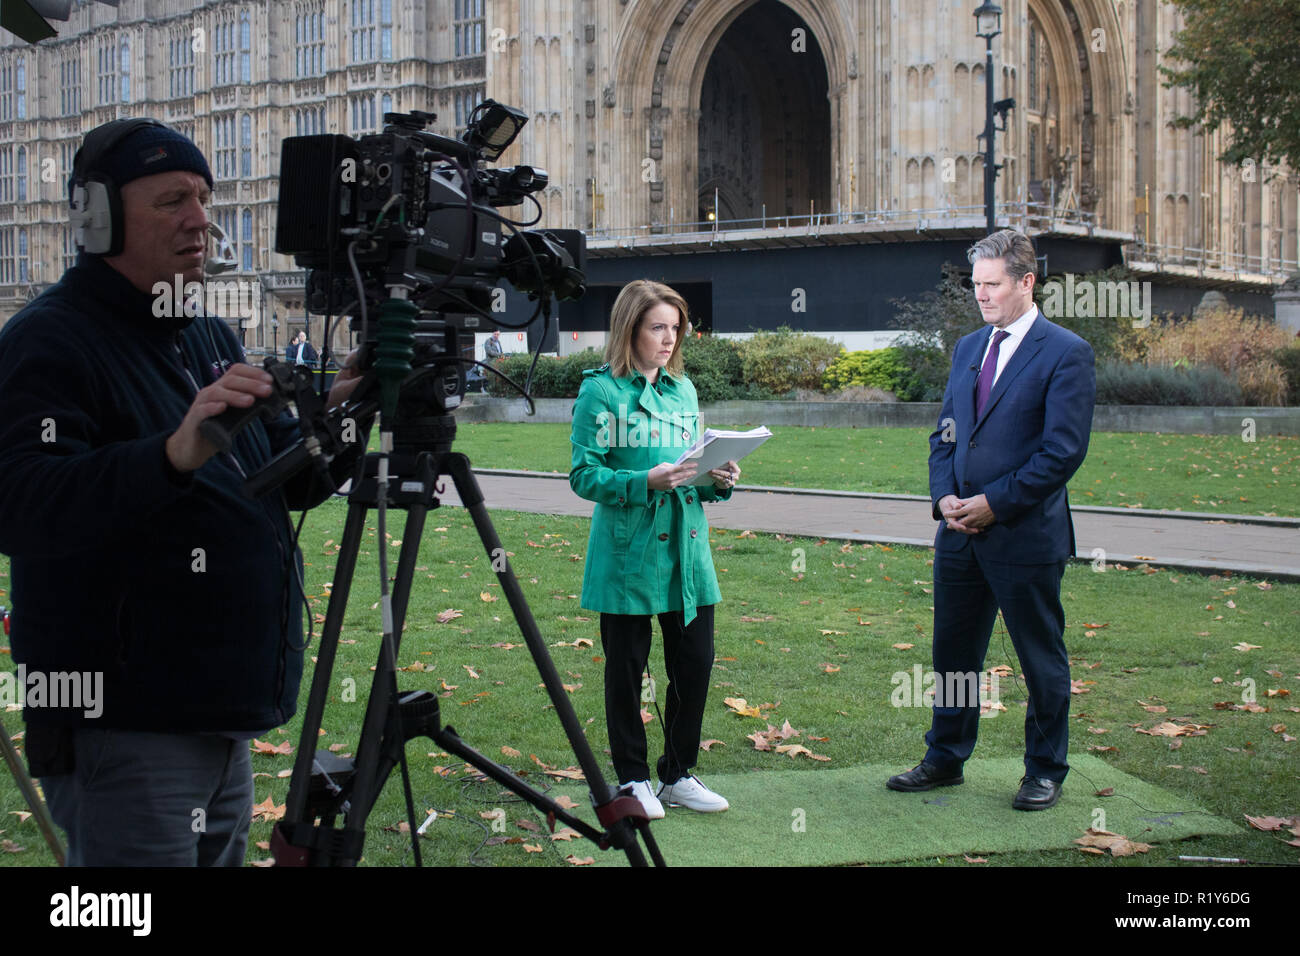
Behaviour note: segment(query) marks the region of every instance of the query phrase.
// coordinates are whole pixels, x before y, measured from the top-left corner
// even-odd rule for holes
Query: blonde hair
[[[619,292],[611,311],[611,326],[604,353],[604,357],[615,377],[623,377],[635,372],[634,355],[634,340],[642,320],[649,310],[662,303],[676,307],[682,321],[665,371],[677,377],[683,375],[682,344],[689,333],[689,314],[687,304],[680,294],[667,285],[642,278],[629,283]]]

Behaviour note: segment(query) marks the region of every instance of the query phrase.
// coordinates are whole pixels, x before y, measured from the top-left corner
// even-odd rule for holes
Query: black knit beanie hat
[[[201,176],[212,189],[213,178],[207,161],[196,145],[185,136],[165,126],[147,125],[134,130],[112,147],[111,151],[94,159],[93,163],[82,171],[82,175],[97,172],[107,175],[118,189],[135,179],[171,171],[188,171]]]

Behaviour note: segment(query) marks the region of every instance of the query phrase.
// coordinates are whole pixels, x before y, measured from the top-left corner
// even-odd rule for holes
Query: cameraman
[[[236,436],[231,454],[221,454],[197,431],[200,422],[232,406],[247,407],[271,393],[271,376],[244,363],[240,344],[225,323],[212,316],[189,317],[163,298],[204,277],[212,177],[207,160],[190,140],[153,120],[116,120],[90,132],[77,154],[71,191],[80,255],[62,279],[0,329],[0,389],[8,412],[0,421],[0,550],[12,557],[12,655],[31,675],[81,675],[80,686],[101,688],[93,695],[26,695],[26,748],[33,775],[40,777],[53,817],[67,833],[69,865],[242,865],[254,794],[248,740],[288,721],[295,711],[303,657],[301,564],[287,507],[311,507],[330,494],[308,473],[257,500],[243,496],[242,481],[298,437],[293,419],[251,424]],[[329,399],[336,405],[357,385],[357,372],[345,370]]]

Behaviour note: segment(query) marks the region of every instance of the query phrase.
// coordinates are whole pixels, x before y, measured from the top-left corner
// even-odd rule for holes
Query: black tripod
[[[655,865],[664,865],[640,802],[605,782],[484,505],[483,498],[466,456],[449,450],[455,424],[450,414],[421,420],[420,427],[440,451],[401,449],[390,454],[366,454],[349,495],[349,507],[284,816],[273,835],[272,849],[278,865],[352,866],[361,858],[366,821],[394,765],[402,765],[408,815],[414,816],[404,751],[407,739],[425,735],[545,813],[552,829],[557,819],[602,846],[623,849],[632,865],[647,865],[638,840],[639,832]],[[589,786],[597,818],[605,829],[602,833],[464,743],[452,727],[440,727],[438,698],[426,690],[398,696],[395,665],[427,511],[439,505],[434,489],[441,476],[450,475],[462,503],[471,516]],[[398,479],[388,488],[387,505],[407,511],[389,615],[354,762],[315,749],[367,512],[379,505],[380,488],[387,480],[385,459]],[[416,862],[420,861],[418,839],[412,818],[412,839]],[[345,819],[341,830],[334,827],[340,814]]]

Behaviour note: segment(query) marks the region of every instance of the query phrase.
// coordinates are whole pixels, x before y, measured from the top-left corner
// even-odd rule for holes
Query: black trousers
[[[667,785],[688,774],[698,755],[703,715],[714,656],[714,606],[696,607],[696,616],[689,626],[683,625],[684,615],[680,610],[658,614],[663,641],[667,687],[658,697],[664,708],[664,753],[657,762],[657,776]],[[641,687],[651,645],[651,615],[600,614],[601,639],[605,655],[605,701],[608,732],[613,762],[620,784],[649,779],[645,726],[641,718]]]

